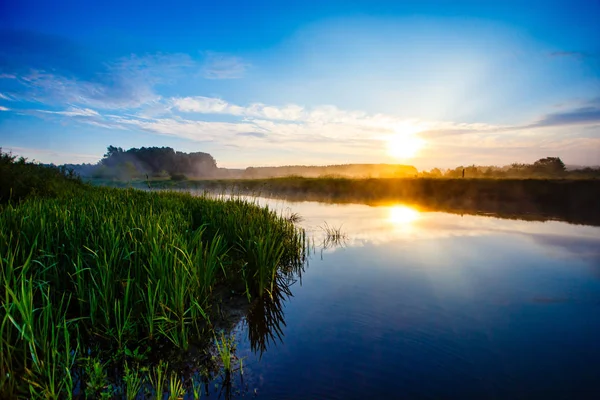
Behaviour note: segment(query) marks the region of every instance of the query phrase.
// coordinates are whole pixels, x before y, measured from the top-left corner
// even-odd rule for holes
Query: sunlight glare
[[[421,129],[417,126],[410,124],[399,126],[395,129],[395,134],[389,137],[387,145],[389,154],[398,159],[409,159],[415,157],[425,144],[423,140],[416,135]]]
[[[413,135],[407,135],[397,134],[389,138],[388,145],[388,151],[390,155],[396,158],[401,159],[409,159],[415,157],[420,150],[423,146],[423,140]]]
[[[416,209],[406,206],[402,205],[398,205],[390,208],[389,219],[394,225],[409,225],[415,221],[419,218],[419,213]]]

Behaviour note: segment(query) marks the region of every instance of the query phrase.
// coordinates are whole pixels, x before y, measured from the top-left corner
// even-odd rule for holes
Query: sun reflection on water
[[[389,221],[398,226],[409,226],[418,219],[420,215],[419,211],[413,208],[403,205],[397,205],[389,208]]]

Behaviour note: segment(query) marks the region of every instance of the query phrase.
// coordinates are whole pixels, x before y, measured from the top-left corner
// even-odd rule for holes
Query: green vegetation
[[[179,398],[191,384],[176,370],[161,362],[172,349],[186,350],[191,344],[207,349],[214,334],[214,323],[221,313],[215,308],[234,293],[256,299],[273,292],[274,282],[302,265],[305,249],[305,235],[288,220],[272,211],[238,199],[219,200],[179,193],[163,193],[95,187],[83,184],[67,175],[57,176],[51,190],[42,193],[38,187],[6,200],[0,209],[0,392],[0,398],[70,398],[77,394],[92,398],[120,396],[133,399],[140,393],[160,393],[169,389],[171,398]],[[38,182],[49,173],[46,167],[14,160],[7,161],[1,173],[23,167],[33,176],[29,182]]]
[[[232,338],[226,338],[225,333],[221,331],[221,335],[220,339],[215,339],[215,345],[217,349],[218,354],[224,370],[228,378],[232,370],[232,364],[234,348],[235,345]]]
[[[52,196],[69,191],[81,186],[81,179],[71,170],[63,167],[47,166],[37,165],[29,162],[23,157],[18,158],[9,153],[3,153],[0,147],[0,204],[10,201],[19,201],[30,195],[42,197],[47,197]]]

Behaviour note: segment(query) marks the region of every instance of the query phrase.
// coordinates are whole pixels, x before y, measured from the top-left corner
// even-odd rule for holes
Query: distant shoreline
[[[314,178],[288,177],[282,178],[239,180],[196,180],[174,181],[168,180],[140,181],[91,181],[95,184],[112,186],[146,188],[160,189],[193,190],[261,196],[296,201],[316,201],[337,203],[386,204],[397,202],[411,203],[423,209],[465,214],[490,214],[505,218],[515,218],[533,220],[557,220],[573,223],[600,226],[600,179],[498,179],[404,178],[357,179],[345,178]]]

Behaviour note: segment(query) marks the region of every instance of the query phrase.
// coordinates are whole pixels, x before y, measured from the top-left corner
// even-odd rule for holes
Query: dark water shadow
[[[253,303],[246,316],[245,323],[247,325],[248,337],[250,344],[250,349],[261,356],[269,347],[278,343],[283,343],[285,323],[285,303],[293,297],[292,286],[297,283],[301,283],[302,274],[308,262],[305,259],[302,263],[281,271],[278,276],[272,290],[261,298],[256,299]]]

